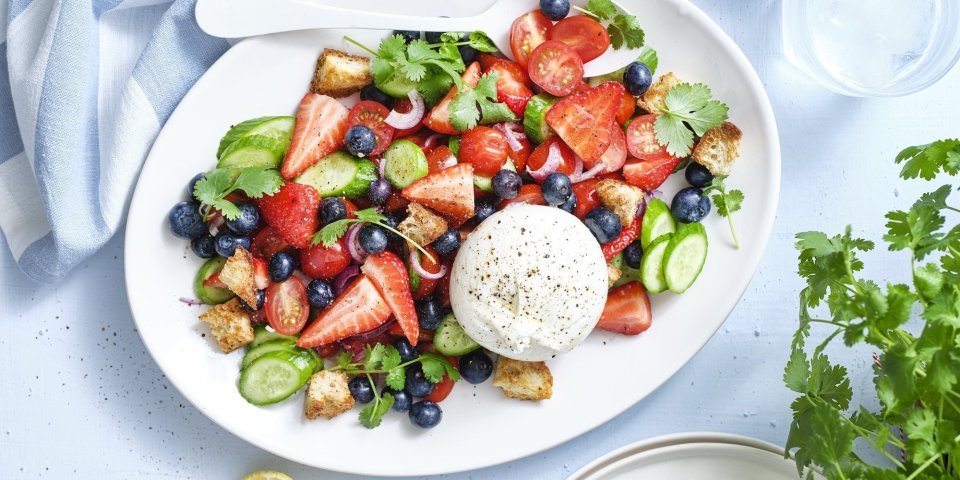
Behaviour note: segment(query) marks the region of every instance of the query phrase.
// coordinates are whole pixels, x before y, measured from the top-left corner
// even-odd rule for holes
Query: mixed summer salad
[[[701,221],[713,206],[729,220],[731,241],[739,247],[731,218],[744,196],[727,188],[724,181],[739,153],[740,131],[727,120],[727,109],[704,84],[684,82],[671,72],[655,78],[657,53],[645,45],[639,21],[607,0],[590,0],[582,9],[565,0],[541,0],[540,7],[514,20],[510,38],[513,60],[504,57],[484,33],[394,31],[375,50],[345,37],[370,57],[325,48],[309,88],[294,116],[261,117],[235,124],[218,143],[216,168],[196,176],[189,184],[190,200],[176,204],[167,216],[173,235],[189,240],[192,251],[205,261],[195,276],[193,303],[213,306],[200,315],[225,353],[244,348],[238,383],[239,395],[256,406],[281,402],[305,387],[305,416],[332,418],[364,403],[359,422],[372,429],[388,411],[407,412],[413,425],[431,429],[442,419],[441,403],[461,379],[476,385],[490,378],[508,397],[530,400],[550,399],[553,379],[545,362],[497,348],[490,336],[520,353],[535,332],[517,333],[508,325],[481,325],[459,313],[478,311],[458,307],[457,298],[480,298],[480,285],[495,285],[490,295],[502,295],[516,273],[499,263],[500,274],[482,271],[468,281],[456,277],[467,261],[461,251],[489,244],[490,260],[474,251],[478,269],[524,251],[497,253],[508,238],[470,239],[472,231],[503,232],[487,225],[517,222],[516,236],[533,235],[538,219],[557,219],[546,227],[558,242],[576,234],[580,252],[564,247],[559,259],[543,253],[542,267],[520,276],[554,275],[581,257],[596,259],[600,285],[595,317],[569,319],[586,328],[637,336],[653,322],[647,293],[683,293],[695,282],[707,258],[708,239]],[[583,79],[583,65],[610,48],[637,48],[639,59],[620,71],[597,78]],[[689,184],[667,203],[657,189],[670,175],[681,171]],[[561,354],[583,339],[549,340],[543,343]],[[540,302],[564,303],[551,295],[559,286],[544,289]],[[351,109],[338,100],[358,94],[360,99]],[[551,329],[550,318],[539,318],[536,329]]]

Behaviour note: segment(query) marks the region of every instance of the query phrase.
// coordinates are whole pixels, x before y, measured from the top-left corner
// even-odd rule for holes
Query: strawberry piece
[[[625,335],[636,335],[648,329],[653,321],[649,299],[646,290],[640,282],[631,282],[610,290],[603,312],[595,328]]]
[[[254,281],[257,289],[264,290],[271,284],[271,278],[269,274],[267,261],[260,258],[254,257],[251,259],[254,273]]]
[[[612,241],[600,246],[607,262],[611,260],[639,237],[641,221],[634,220],[629,227],[623,228],[620,235]]]
[[[271,227],[288,243],[297,248],[306,248],[310,246],[312,235],[316,232],[318,225],[317,213],[321,199],[320,195],[312,186],[295,183],[287,183],[274,195],[264,197],[260,203],[261,213],[266,223]]]
[[[317,319],[303,331],[296,343],[300,348],[307,348],[327,344],[365,332],[369,331],[385,323],[390,316],[390,308],[384,300],[373,283],[365,275],[361,275],[353,281]]]
[[[452,125],[449,118],[450,114],[449,108],[454,98],[459,92],[458,87],[453,86],[448,92],[433,108],[426,116],[422,123],[435,132],[450,135],[455,135],[459,133]],[[466,69],[462,75],[463,82],[472,88],[478,84],[481,70],[479,62],[475,62]]]
[[[614,121],[624,90],[623,86],[616,82],[605,82],[595,88],[571,95],[561,99],[547,112],[546,119],[548,124],[573,151],[587,163],[596,163],[611,144]]]
[[[496,73],[498,77],[496,86],[498,101],[507,105],[516,116],[522,117],[527,103],[533,95],[533,91],[529,87],[530,80],[526,70],[517,63],[487,54],[481,56],[480,61],[484,68],[485,74]]]
[[[596,164],[603,163],[605,172],[615,172],[621,169],[626,161],[628,155],[628,151],[624,133],[616,124],[612,128],[611,142],[609,146],[596,163],[584,161],[585,168],[593,168]]]
[[[403,189],[402,193],[403,197],[410,201],[422,204],[451,219],[458,225],[464,223],[474,216],[475,198],[473,180],[473,166],[468,163],[462,163],[455,166],[431,173]]]
[[[219,272],[213,274],[207,278],[202,281],[203,285],[207,287],[214,288],[228,289],[227,285],[220,280],[220,276]]]
[[[362,272],[370,279],[386,302],[410,343],[416,347],[419,337],[419,323],[414,304],[411,291],[408,272],[404,263],[394,252],[385,251],[377,255],[370,255],[361,268]]]
[[[294,178],[325,156],[337,150],[342,145],[348,125],[347,119],[349,110],[332,97],[312,93],[308,93],[303,98],[298,108],[292,140],[281,168],[281,174],[288,179]]]
[[[648,160],[631,159],[623,166],[623,174],[627,182],[643,189],[647,191],[651,191],[660,187],[673,172],[676,166],[680,163],[682,159],[673,157],[665,154]]]
[[[426,153],[429,172],[435,172],[444,169],[448,163],[455,163],[456,159],[451,150],[445,145],[440,145],[429,149]],[[452,156],[454,158],[450,161]]]

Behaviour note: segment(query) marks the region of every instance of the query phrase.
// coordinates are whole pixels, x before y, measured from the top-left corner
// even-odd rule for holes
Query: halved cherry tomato
[[[304,273],[313,278],[324,279],[330,279],[334,277],[344,270],[351,262],[351,258],[346,246],[344,237],[327,248],[322,244],[318,244],[301,251],[301,265]]]
[[[624,124],[632,117],[636,109],[636,98],[628,92],[624,91],[619,108],[616,114],[616,122],[618,127],[623,128]]]
[[[496,86],[498,101],[506,104],[515,115],[522,117],[527,103],[534,93],[528,86],[529,77],[525,69],[515,62],[485,54],[480,60],[485,69],[485,74],[497,74],[497,80]]]
[[[481,55],[479,60],[484,71],[487,72],[495,68],[502,69],[506,71],[513,77],[528,87],[532,87],[532,83],[525,67],[516,62],[487,53]]]
[[[452,151],[445,145],[439,145],[428,150],[426,154],[427,158],[429,172],[433,173],[447,167],[451,156],[453,156]]]
[[[393,109],[399,113],[409,113],[412,109],[412,104],[409,99],[404,98],[395,100]],[[394,138],[400,138],[415,134],[421,130],[423,126],[421,122],[412,127],[405,129],[400,129],[395,131]]]
[[[263,259],[268,260],[276,253],[289,247],[289,244],[285,241],[271,227],[267,226],[256,233],[251,242],[250,252],[256,257]]]
[[[547,40],[549,32],[553,24],[538,8],[517,18],[513,23],[511,27],[510,40],[511,50],[517,62],[522,66],[526,67],[531,54],[534,49],[542,43]]]
[[[424,399],[437,403],[442,401],[448,397],[454,386],[454,382],[445,373],[440,382],[435,385],[433,391]],[[459,366],[459,359],[456,357],[447,356],[448,361],[457,369]]]
[[[500,210],[510,205],[518,203],[525,203],[533,205],[546,205],[547,203],[543,197],[540,185],[536,184],[525,184],[520,189],[519,195],[516,198],[502,201],[500,205]]]
[[[660,144],[657,140],[654,128],[654,123],[657,115],[651,114],[638,117],[631,121],[626,130],[626,140],[629,153],[634,157],[644,160],[659,160],[669,155],[666,151],[666,147]]]
[[[561,157],[561,161],[556,171],[570,176],[575,170],[576,166],[576,157],[572,150],[558,137],[551,137],[535,148],[528,158],[528,170],[537,170],[542,167],[548,158],[551,145],[556,145],[559,149]]]
[[[519,150],[513,150],[512,148],[508,148],[508,156],[513,163],[517,172],[522,174],[525,170],[530,155],[532,151],[532,144],[526,138],[518,139],[518,142],[521,147]]]
[[[557,40],[569,45],[579,56],[584,63],[591,61],[604,53],[610,45],[610,37],[605,27],[591,17],[584,15],[578,15],[565,18],[554,25],[548,35],[549,40]]]
[[[460,139],[460,146],[458,158],[463,162],[472,164],[475,174],[486,177],[490,177],[497,173],[504,165],[508,157],[509,146],[504,134],[490,127],[478,126],[463,133]]]
[[[348,126],[362,125],[367,127],[374,133],[376,141],[374,149],[370,153],[371,156],[379,155],[385,151],[391,143],[396,132],[395,128],[385,123],[384,120],[389,114],[389,110],[381,103],[370,100],[364,100],[356,104],[350,111],[348,118]]]
[[[435,280],[421,277],[419,287],[412,293],[413,299],[422,299],[434,292],[439,280]],[[439,273],[442,267],[441,263],[432,261],[417,251],[421,261],[421,265],[427,272],[434,273]],[[439,259],[438,254],[428,245],[423,248],[430,254],[433,259]]]
[[[344,203],[347,214],[347,218],[353,219],[357,218],[356,213],[358,207],[350,200],[343,197],[337,197]]]
[[[599,197],[596,190],[596,185],[599,180],[594,178],[585,180],[574,184],[572,190],[577,199],[577,204],[573,214],[583,220],[587,213],[600,206]]]
[[[293,277],[282,282],[271,285],[265,292],[265,308],[268,323],[278,332],[285,335],[294,335],[299,333],[303,328],[308,320],[310,308],[305,287],[298,279]]]
[[[583,62],[572,48],[562,42],[552,40],[548,40],[537,47],[531,54],[528,65],[528,72],[533,82],[548,93],[558,96],[565,96],[576,90],[582,81],[584,73]]]

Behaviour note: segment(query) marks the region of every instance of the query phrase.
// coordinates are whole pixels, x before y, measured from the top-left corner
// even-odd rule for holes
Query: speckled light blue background
[[[552,450],[502,466],[446,477],[451,478],[562,479],[592,459],[620,446],[657,435],[690,431],[716,431],[742,434],[782,444],[787,434],[791,396],[779,380],[796,318],[796,292],[801,288],[795,273],[794,232],[818,228],[832,233],[853,222],[859,234],[879,240],[883,229],[882,213],[909,204],[927,184],[897,182],[892,157],[904,146],[960,134],[960,68],[923,93],[900,99],[852,99],[831,94],[809,81],[784,60],[780,35],[779,1],[694,0],[734,38],[754,64],[770,94],[780,128],[783,151],[783,185],[777,222],[759,270],[737,308],[710,343],[681,371],[654,394],[606,425]],[[35,285],[20,273],[4,244],[0,250],[0,478],[86,478],[109,479],[162,478],[237,479],[253,469],[270,468],[287,471],[297,479],[336,479],[352,477],[302,467],[260,450],[228,434],[193,408],[168,382],[144,350],[129,313],[123,283],[123,251],[120,237],[57,286]],[[868,258],[868,274],[879,279],[903,279],[909,263],[907,257],[881,252]],[[854,386],[861,392],[870,387],[869,351],[839,352],[837,359],[855,367]],[[621,381],[629,382],[638,372],[623,371]],[[415,462],[429,461],[430,453],[425,451]]]

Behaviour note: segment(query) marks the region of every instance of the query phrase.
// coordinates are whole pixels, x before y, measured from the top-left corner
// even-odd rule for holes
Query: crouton
[[[357,92],[365,86],[372,82],[370,67],[370,59],[366,57],[351,55],[341,51],[330,49],[324,49],[317,61],[317,66],[311,85],[311,92],[338,98],[345,97]]]
[[[500,356],[497,361],[494,373],[493,385],[501,388],[506,397],[524,400],[538,401],[551,398],[553,379],[551,372],[544,362],[529,362],[515,360]]]
[[[683,82],[672,72],[668,72],[660,77],[657,81],[652,84],[649,88],[637,101],[637,106],[645,111],[649,113],[659,113],[658,107],[664,106],[664,99],[669,91],[675,86]]]
[[[596,185],[596,190],[601,204],[614,212],[620,219],[624,227],[630,227],[636,219],[639,206],[644,198],[644,192],[641,188],[634,186],[622,181],[610,179],[602,179]]]
[[[612,288],[622,275],[622,271],[619,268],[609,263],[607,264],[608,282],[608,287]]]
[[[249,344],[254,340],[254,332],[250,318],[241,305],[239,300],[235,298],[227,302],[214,306],[199,316],[200,320],[210,325],[211,331],[223,352],[227,353]]]
[[[219,274],[219,278],[226,286],[249,306],[256,308],[257,304],[257,291],[254,273],[253,260],[252,254],[242,247],[237,247],[234,254],[228,258]]]
[[[401,222],[397,229],[416,243],[422,246],[430,244],[448,229],[448,224],[444,219],[427,208],[417,203],[410,203],[407,208],[409,216]]]
[[[705,167],[714,175],[729,175],[733,165],[740,154],[739,149],[742,133],[735,125],[728,121],[721,125],[708,130],[694,149],[692,155],[692,159]]]
[[[331,419],[352,409],[355,403],[348,387],[348,376],[341,371],[332,371],[324,370],[314,374],[310,379],[305,398],[305,414],[308,419],[315,419],[319,417]]]

